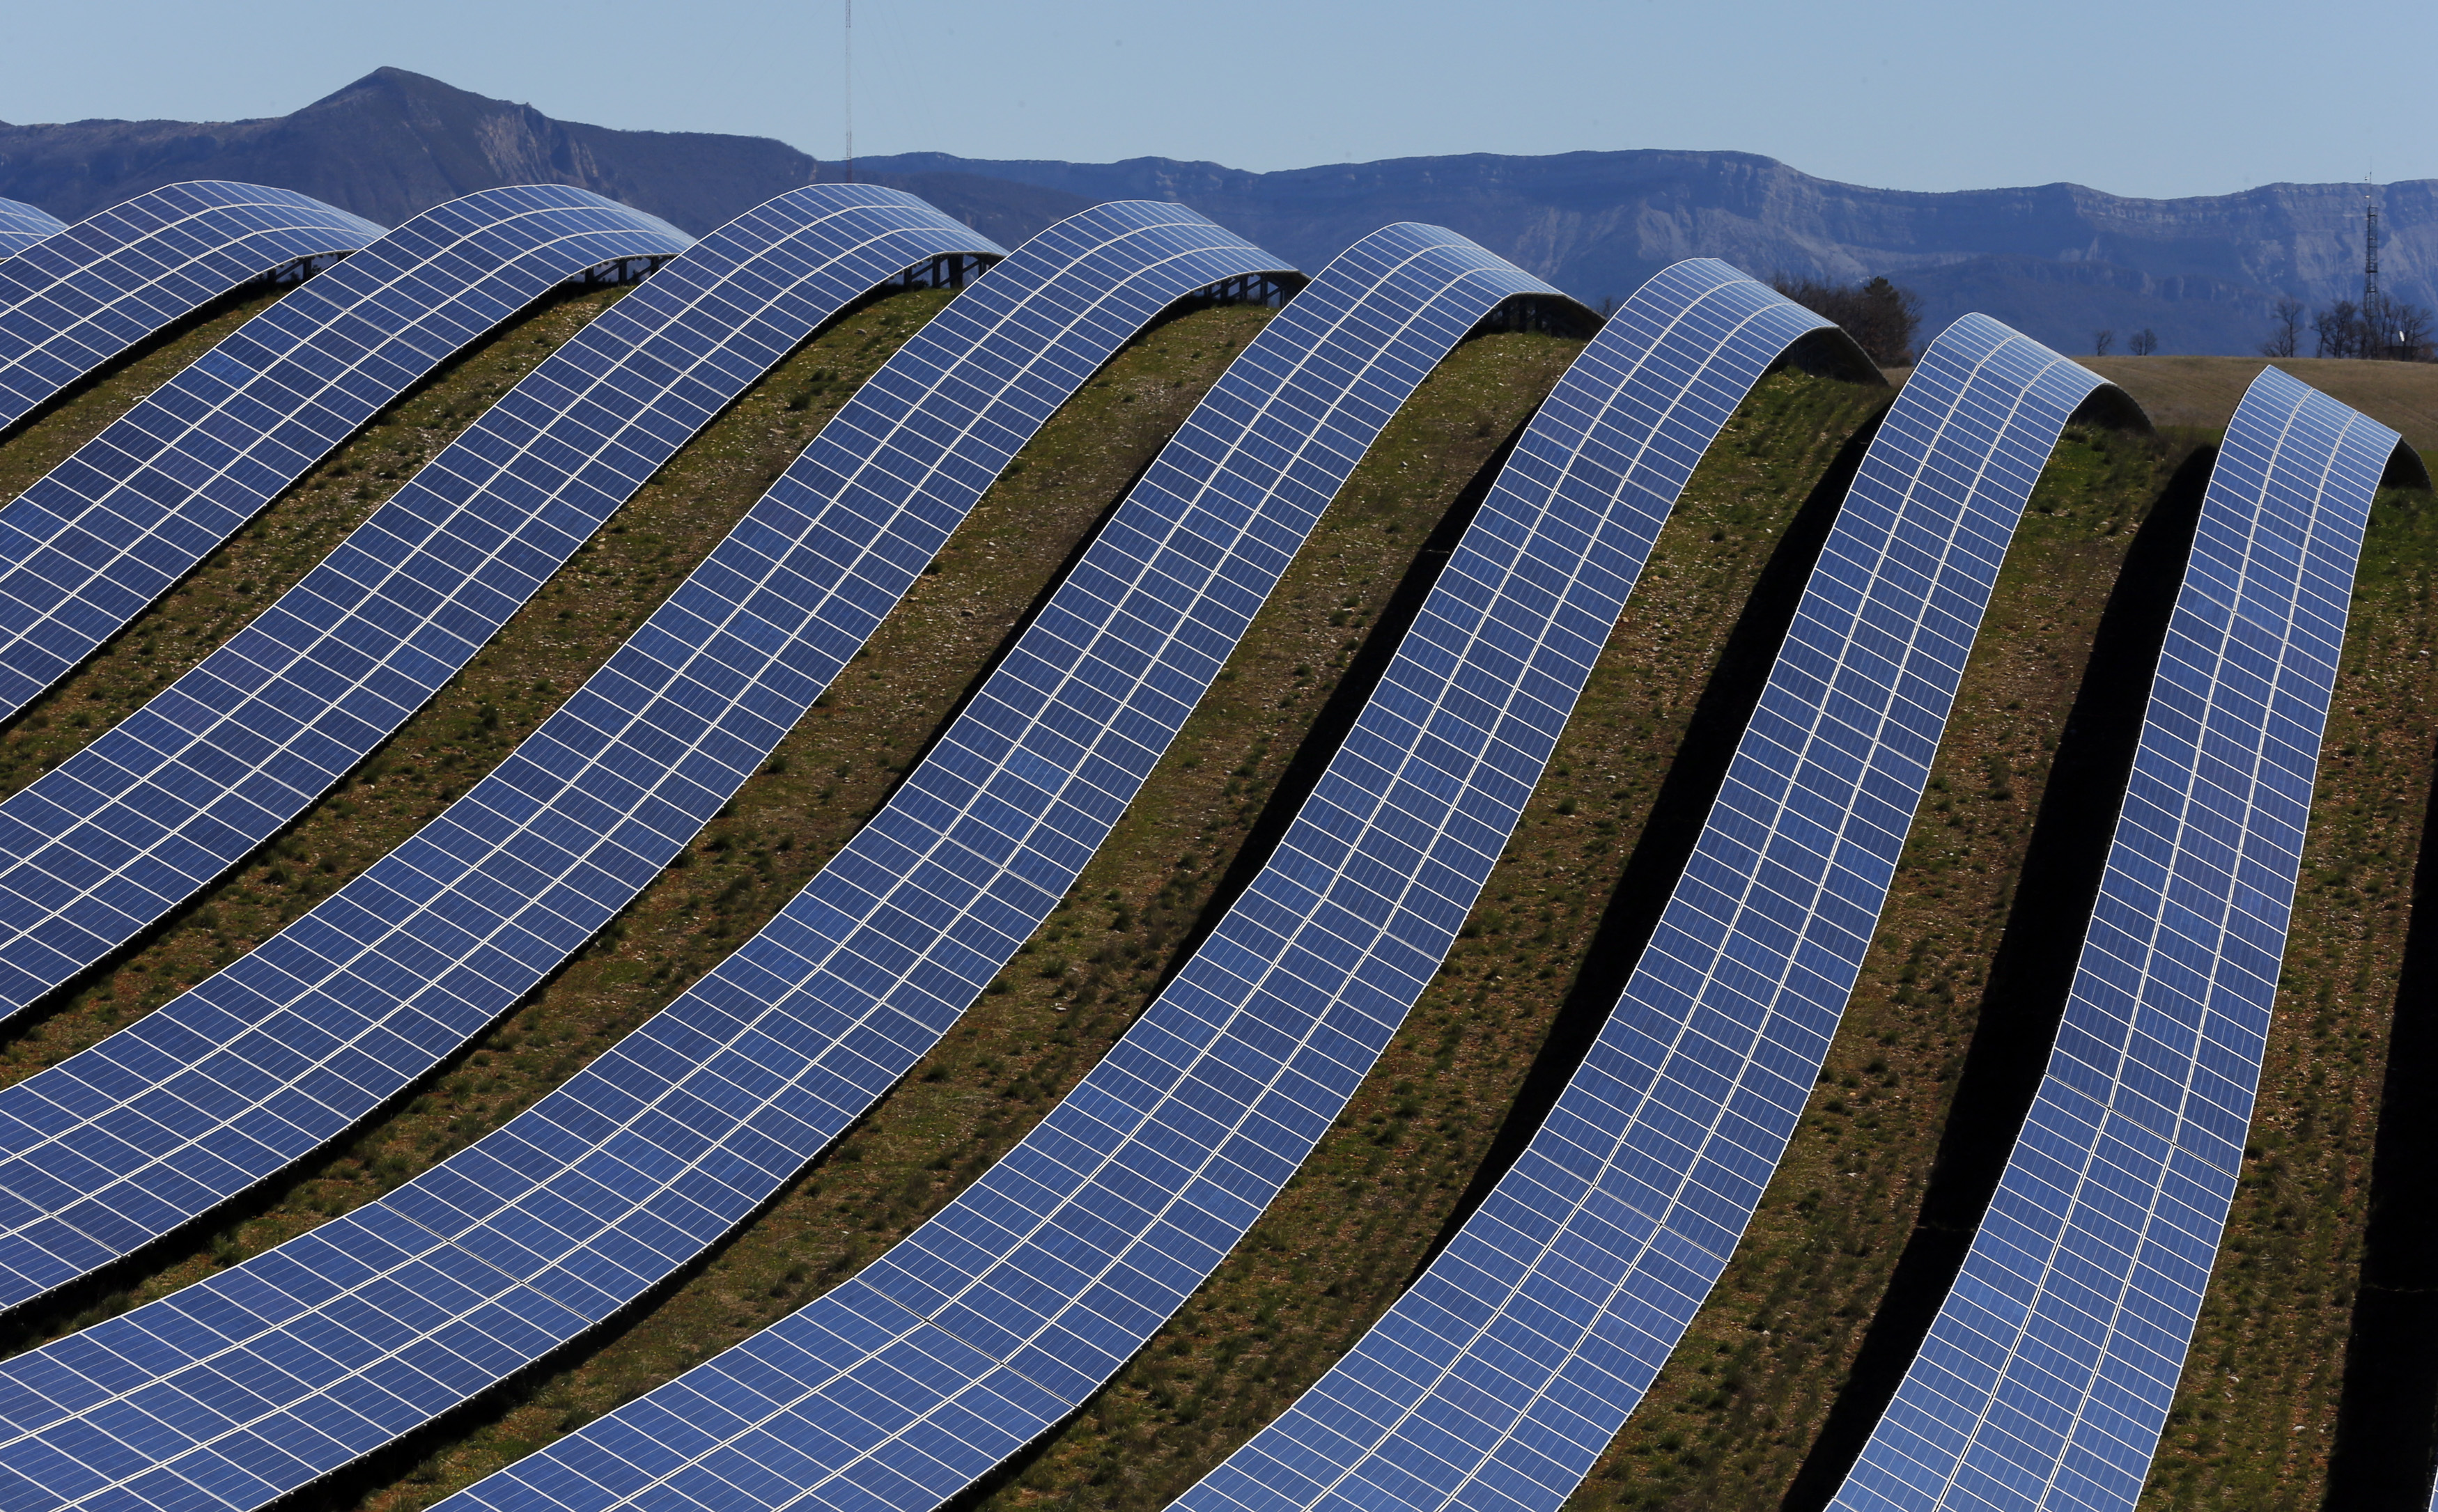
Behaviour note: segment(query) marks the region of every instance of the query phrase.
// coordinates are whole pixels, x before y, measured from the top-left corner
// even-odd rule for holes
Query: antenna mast
[[[845,181],[850,184],[854,183],[854,155],[852,51],[852,0],[843,0],[844,30],[844,51],[843,55],[845,133]]]
[[[2362,327],[2369,348],[2363,356],[2386,357],[2387,331],[2378,283],[2378,213],[2372,183],[2366,173],[2365,182],[2366,251],[2364,292],[2361,309]]]

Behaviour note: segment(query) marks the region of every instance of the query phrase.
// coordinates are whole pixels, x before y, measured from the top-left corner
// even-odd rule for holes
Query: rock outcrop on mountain
[[[2089,350],[2094,329],[2156,330],[2162,352],[2248,352],[2268,331],[2274,301],[2289,294],[2316,307],[2359,293],[2363,190],[2357,185],[2274,185],[2232,195],[2173,200],[2128,199],[2072,185],[1942,193],[1880,190],[1814,178],[1773,159],[1746,153],[1641,150],[1517,157],[1484,155],[1402,159],[1263,173],[1150,157],[1108,164],[978,160],[925,151],[860,161],[857,177],[907,186],[1008,245],[1087,203],[1122,196],[1178,200],[1312,269],[1383,222],[1409,218],[1449,225],[1589,301],[1624,296],[1659,267],[1688,255],[1717,255],[1752,271],[1849,280],[1885,273],[1922,295],[1927,331],[1969,309],[1983,309],[2067,352]],[[700,232],[786,188],[841,172],[773,139],[703,133],[630,132],[569,122],[387,67],[287,116],[230,123],[95,121],[0,128],[0,193],[74,219],[166,182],[213,176],[288,185],[388,224],[456,194],[513,182],[578,184]],[[2438,180],[2383,185],[2383,284],[2394,296],[2438,306]]]
[[[2226,196],[2172,200],[2121,198],[2075,185],[1942,193],[1882,190],[1830,182],[1752,153],[1644,150],[1515,158],[1486,155],[1403,159],[1258,174],[1149,157],[1109,165],[977,161],[927,152],[872,160],[879,172],[948,171],[1004,177],[1094,200],[1128,194],[1178,199],[1308,266],[1386,220],[1407,218],[1445,223],[1584,298],[1623,297],[1656,269],[1686,255],[1716,255],[1753,272],[1851,280],[1883,273],[1920,293],[1930,332],[1969,309],[1983,309],[2067,352],[2087,350],[2094,328],[2156,329],[2163,351],[2247,352],[2267,333],[2275,299],[2289,294],[2315,306],[2360,293],[2363,191],[2358,185],[2276,185]],[[2382,185],[2384,287],[2396,297],[2438,305],[2438,180]]]

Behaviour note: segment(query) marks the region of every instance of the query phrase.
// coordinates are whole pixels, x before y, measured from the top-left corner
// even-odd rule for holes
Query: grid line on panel
[[[2235,415],[2204,497],[2190,560],[2173,609],[2123,809],[2048,1068],[1982,1225],[1915,1360],[1834,1503],[1848,1508],[2012,1504],[2131,1508],[2156,1450],[2236,1182],[2301,857],[2307,801],[2343,634],[2347,599],[2374,494],[2397,435],[2272,368],[2255,379]]]
[[[535,185],[477,192],[421,214],[294,290],[203,355],[0,510],[0,717],[23,708],[378,411],[464,346],[552,287],[604,263],[677,255],[691,240],[657,220],[573,186]]]
[[[587,1433],[463,1494],[468,1504],[604,1506],[667,1495],[752,1505],[800,1497],[929,1506],[1064,1414],[1122,1362],[1217,1261],[1318,1136],[1443,953],[1531,784],[1511,774],[1546,759],[1556,720],[1581,683],[1656,529],[1702,448],[1788,342],[1823,324],[1720,264],[1674,268],[1621,312],[1545,404],[1427,602],[1387,677],[1271,864],[1194,961],[1086,1082],[979,1186],[842,1289]],[[1702,303],[1721,291],[1736,319],[1684,340],[1693,353],[1739,346],[1717,372],[1663,344],[1675,322],[1651,319],[1651,307]],[[889,1423],[857,1415],[857,1380],[892,1369],[903,1384]],[[1450,732],[1476,717],[1469,780],[1446,779]],[[1355,911],[1364,875],[1401,877],[1402,898]],[[1618,446],[1605,430],[1659,431],[1669,446]],[[1266,934],[1253,916],[1300,916],[1298,939]],[[1234,1123],[1204,1122],[1197,1093],[1222,1099]],[[619,1458],[652,1439],[664,1427],[653,1468]],[[1646,393],[1615,394],[1639,376],[1669,400],[1653,414]],[[1342,817],[1376,845],[1334,843]],[[1502,691],[1470,713],[1475,677]],[[1264,1145],[1235,1137],[1274,1116]],[[945,1372],[962,1380],[917,1391],[911,1383]],[[1224,1098],[1218,1082],[1235,1073],[1253,1080]],[[750,1489],[722,1469],[757,1466]],[[1288,986],[1263,1000],[1253,978]],[[1397,848],[1427,831],[1399,869]],[[1638,354],[1619,374],[1615,352]]]
[[[0,430],[4,430],[88,373],[223,294],[283,268],[359,251],[382,237],[384,228],[293,191],[227,182],[201,181],[166,185],[103,211],[0,263]]]
[[[0,198],[0,262],[9,259],[65,229],[66,224],[38,207],[22,202]]]
[[[935,257],[1002,251],[912,196],[871,186],[821,185],[791,191],[709,236],[547,357],[249,627],[85,749],[0,804],[0,1011],[21,1009],[132,938],[273,835],[419,708],[683,442],[821,325],[882,280]],[[26,1300],[31,1278],[0,1273],[0,1308]]]
[[[1180,1508],[1512,1505],[1553,1510],[1568,1496],[1648,1385],[1724,1262],[1792,1128],[1860,960],[2006,538],[2063,421],[2097,380],[1996,324],[1970,317],[1934,344],[1882,428],[1840,514],[1692,856],[1609,1023],[1522,1155],[1411,1290],[1289,1411],[1183,1496]]]
[[[16,1116],[15,1158],[0,1170],[34,1213],[9,1236],[84,1265],[292,1159],[287,1145],[228,1152],[255,1122],[331,1134],[502,1011],[645,883],[763,756],[859,642],[937,545],[1022,437],[1126,335],[1210,269],[1273,260],[1193,216],[1185,229],[1213,245],[1198,256],[1158,258],[1148,275],[1098,292],[1099,304],[1141,307],[1123,325],[1104,320],[1045,352],[1034,349],[1035,314],[1066,305],[1095,308],[1097,242],[1139,237],[1122,206],[1049,238],[1051,247],[989,274],[914,338],[833,420],[756,509],[588,684],[465,800],[273,941],[118,1036],[0,1097],[0,1112]],[[790,553],[768,549],[786,531],[804,540],[861,529],[863,567],[817,579],[786,571]],[[791,603],[792,638],[779,644],[751,625],[748,641],[705,627],[701,608],[716,602],[760,625]],[[297,1013],[322,1032],[299,1050],[263,1041],[266,1028]],[[160,1069],[145,1098],[110,1096],[132,1067]],[[709,736],[726,743],[719,771],[687,767]],[[121,1155],[117,1169],[92,1168],[88,1150],[106,1138]],[[945,421],[962,437],[946,451],[928,439]],[[924,480],[919,495],[896,480],[892,464]],[[213,1069],[234,1070],[244,1088],[212,1082]],[[160,1093],[177,1097],[176,1118],[160,1118]],[[736,673],[749,656],[761,659],[758,677]],[[746,585],[723,599],[703,585]],[[878,478],[890,498],[850,481]],[[151,1184],[138,1199],[129,1169]],[[118,1205],[87,1193],[110,1186]]]
[[[286,1487],[379,1446],[603,1318],[710,1242],[830,1136],[801,1129],[792,1147],[739,1126],[726,1153],[706,1149],[701,1121],[768,1074],[769,1062],[701,1055],[711,1099],[677,1099],[654,1119],[628,1115],[623,1138],[606,1139],[604,1118],[632,1096],[633,1078],[672,1064],[667,1040],[717,1011],[698,988],[538,1106],[393,1195],[211,1280],[0,1374],[48,1403],[44,1433],[70,1437],[139,1500],[213,1455],[245,1457]],[[1273,258],[1177,205],[1122,203],[1096,207],[1035,238],[932,321],[884,371],[922,385],[883,401],[878,378],[849,404],[851,448],[834,444],[792,468],[796,502],[834,500],[842,518],[876,502],[841,485],[850,475],[890,477],[903,515],[962,514],[1026,436],[1108,357],[1176,298],[1247,273],[1286,271]],[[881,612],[868,607],[802,656],[786,694],[800,712]],[[896,591],[936,553],[937,540],[904,524],[866,549],[902,561]],[[240,1423],[215,1413],[238,1381],[256,1391],[282,1371],[292,1393]],[[151,1460],[126,1445],[104,1450],[89,1432],[134,1413],[170,1433],[143,1435]],[[630,1201],[634,1212],[623,1229],[562,1199],[566,1186]],[[0,1461],[43,1474],[46,1441],[20,1436],[0,1447]],[[243,1338],[215,1331],[233,1299],[256,1320]],[[86,1369],[99,1353],[147,1363],[141,1380],[120,1368]],[[766,500],[765,533],[787,518],[784,505]],[[767,1058],[785,1047],[768,1035],[757,1044]],[[20,1433],[37,1426],[22,1410],[11,1421]],[[332,1391],[358,1405],[332,1412]],[[936,453],[925,435],[956,438]],[[924,478],[920,498],[899,477]],[[62,1495],[92,1494],[54,1481]]]

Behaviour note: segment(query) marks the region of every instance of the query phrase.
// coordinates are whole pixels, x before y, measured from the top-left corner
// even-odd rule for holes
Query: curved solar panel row
[[[1416,263],[1446,260],[1395,234],[1359,248],[1288,307],[1319,309],[1284,342],[1259,337],[1169,446],[1003,665],[890,805],[781,917],[715,975],[542,1104],[398,1193],[263,1257],[239,1288],[256,1317],[273,1294],[294,1298],[275,1327],[213,1345],[194,1321],[229,1318],[222,1294],[193,1288],[163,1302],[167,1329],[130,1337],[79,1336],[181,1370],[169,1382],[93,1402],[94,1417],[0,1449],[0,1465],[49,1466],[60,1444],[80,1456],[103,1417],[114,1439],[151,1443],[124,1413],[195,1426],[191,1401],[229,1402],[222,1383],[243,1379],[261,1396],[260,1362],[276,1360],[296,1390],[178,1454],[175,1472],[121,1471],[139,1496],[158,1499],[232,1458],[276,1486],[288,1456],[334,1452],[298,1426],[309,1421],[361,1451],[589,1327],[712,1243],[839,1133],[953,1022],[1049,909],[1132,794],[1394,400],[1465,327],[1471,304],[1382,355],[1374,315],[1417,292]],[[1048,774],[1060,730],[1086,736],[1101,724],[1100,793],[1053,794],[1022,783]],[[875,958],[914,921],[892,912],[926,905],[969,917],[934,963],[896,945],[894,981]],[[866,938],[812,954],[846,910],[865,917]],[[335,1397],[359,1415],[341,1430],[314,1403]],[[1279,449],[1257,448],[1240,416],[1266,427]]]
[[[22,1008],[134,937],[290,821],[438,690],[608,517],[723,407],[852,300],[906,268],[944,255],[998,255],[1004,249],[908,194],[870,186],[819,185],[789,192],[709,236],[581,330],[481,416],[303,580],[221,648],[83,751],[0,804],[0,1012]],[[24,1257],[0,1241],[0,1309],[25,1298]]]
[[[2320,743],[2340,660],[2353,575],[2377,483],[2400,437],[2271,367],[2255,378],[2230,424],[2204,499],[2093,917],[2049,1063],[2028,1118],[1971,1247],[1919,1351],[1833,1503],[1846,1510],[2017,1507],[2132,1508],[2163,1429],[2238,1177],[2296,887]]]
[[[0,264],[0,430],[4,430],[88,373],[235,288],[294,263],[363,249],[386,234],[378,225],[292,191],[236,183],[203,181],[167,185],[94,215]]]
[[[1485,663],[1458,660],[1521,538],[1455,566],[1356,737],[1358,754],[1334,766],[1316,808],[1181,976],[1043,1124],[944,1212],[861,1273],[771,1328],[447,1503],[455,1506],[933,1507],[1080,1404],[1197,1283],[1299,1160],[1433,967],[1424,940],[1454,932],[1463,905],[1426,901],[1483,865],[1522,795],[1506,777],[1453,804],[1455,721],[1537,681],[1524,632],[1485,632]],[[1039,624],[1092,659],[1009,661],[1011,694],[976,705],[979,727],[941,747],[949,759],[911,808],[903,839],[866,853],[819,907],[789,910],[800,959],[828,958],[840,988],[861,971],[919,988],[927,966],[948,999],[909,1025],[864,990],[831,988],[816,976],[788,1015],[770,1014],[771,987],[748,974],[560,1107],[629,1161],[660,1146],[692,1156],[645,1212],[680,1230],[723,1208],[740,1214],[913,1061],[1041,921],[1121,810],[1221,660],[1187,642],[1157,645],[1128,611],[1174,625],[1161,578],[1212,555],[1196,515],[1230,509],[1229,471],[1201,458],[1267,452],[1236,510],[1290,494],[1296,528],[1257,578],[1243,566],[1210,583],[1225,604],[1231,576],[1245,594],[1220,612],[1239,627],[1380,427],[1444,352],[1494,308],[1517,296],[1555,297],[1536,280],[1437,228],[1396,226],[1350,250],[1255,343],[1157,464],[1127,509],[1203,492],[1202,507],[1150,520],[1122,513],[1109,529],[1117,571],[1088,561],[1076,576],[1089,615]],[[994,888],[1005,902],[963,915],[926,915],[923,886],[954,902],[971,853],[950,837],[1051,827],[1037,871],[1018,864]],[[574,1181],[537,1187],[521,1202],[521,1224],[567,1222],[586,1190]],[[1118,690],[1178,698],[1155,723],[1117,702]],[[1353,784],[1388,776],[1403,780],[1389,808]],[[1550,554],[1581,552],[1580,520],[1559,524]],[[1599,644],[1571,624],[1554,638],[1588,658]],[[521,1186],[542,1174],[503,1159],[501,1174]],[[1518,596],[1549,607],[1527,567]],[[1358,858],[1340,837],[1375,823]],[[1505,515],[1467,537],[1512,536]],[[577,1284],[585,1266],[545,1277],[553,1289]]]
[[[1645,1391],[1727,1260],[1793,1132],[1859,969],[2010,534],[2066,418],[2101,380],[1995,322],[1968,315],[1929,348],[1879,431],[1848,493],[1687,867],[1601,1035],[1526,1151],[1415,1285],[1295,1406],[1179,1499],[1179,1510],[1474,1506],[1553,1512],[1574,1489]]]
[[[36,206],[13,200],[0,199],[0,259],[7,259],[65,229],[65,224]]]
[[[1018,447],[1107,357],[1175,299],[1221,280],[1279,269],[1277,259],[1176,205],[1099,206],[1036,237],[928,324],[846,406],[740,526],[610,660],[491,776],[406,844],[248,957],[119,1034],[0,1097],[10,1151],[0,1187],[13,1200],[6,1255],[18,1298],[107,1260],[227,1197],[342,1131],[504,1011],[627,903],[716,811],[864,641]]]
[[[481,191],[423,213],[256,315],[0,510],[0,718],[16,712],[78,662],[382,407],[474,339],[557,283],[606,261],[677,255],[691,240],[657,220],[572,186],[540,185]]]

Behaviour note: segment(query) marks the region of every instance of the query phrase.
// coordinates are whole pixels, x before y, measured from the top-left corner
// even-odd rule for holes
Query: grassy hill
[[[1758,1221],[1683,1347],[1573,1504],[1587,1508],[1817,1507],[1834,1486],[1936,1303],[2028,1100],[2058,1008],[2126,760],[2215,437],[2258,360],[2131,359],[2098,362],[2167,422],[2156,437],[2075,428],[2060,446],[2010,554],[1844,1031]],[[1766,380],[1696,474],[1465,937],[1335,1129],[1221,1272],[1084,1411],[963,1501],[963,1512],[1056,1505],[1153,1512],[1285,1405],[1376,1317],[1512,1156],[1596,1030],[1667,895],[1887,392],[1784,373]],[[1460,347],[1368,457],[1101,855],[995,988],[864,1123],[729,1241],[595,1337],[316,1493],[316,1505],[417,1508],[589,1420],[800,1305],[933,1213],[1026,1131],[1129,1024],[1260,863],[1384,663],[1507,441],[1578,348],[1548,336],[1497,335]],[[2383,1081],[2417,1087],[2432,1048],[2387,1049],[2415,961],[2413,874],[2431,796],[2438,503],[2385,495],[2366,551],[2245,1181],[2146,1506],[2321,1507],[2330,1474],[2418,1451],[2412,1435],[2339,1430],[2405,1388],[2438,1391],[2438,1356],[2393,1345],[2438,1275],[2438,1250],[2409,1226],[2366,1232],[2366,1212],[2418,1212],[2426,1169]],[[888,795],[1086,536],[1266,314],[1222,308],[1170,322],[1115,360],[1022,453],[857,661],[701,839],[586,952],[402,1103],[288,1179],[91,1285],[4,1343],[15,1349],[202,1276],[386,1191],[531,1103],[669,999],[768,918]],[[0,1081],[25,1076],[144,1012],[292,918],[489,770],[667,591],[857,383],[943,303],[922,290],[886,299],[821,334],[686,449],[410,725],[279,839],[0,1046]],[[553,344],[618,295],[613,290],[542,305],[395,407],[0,736],[0,792],[15,790],[212,647]],[[210,339],[199,326],[0,440],[0,498],[9,495]],[[2420,370],[2304,361],[2295,370],[2392,424],[2430,428],[2438,398]]]
[[[2246,388],[2263,368],[2273,365],[2393,428],[2420,453],[2438,453],[2438,365],[2344,359],[2277,359],[2211,356],[2077,358],[2078,361],[2125,389],[2159,427],[2222,431],[2240,402]],[[1911,369],[1884,369],[1890,382],[1900,384]]]
[[[2337,359],[2268,359],[2253,357],[2154,356],[2084,359],[2083,363],[2125,388],[2160,425],[2222,429],[2232,416],[2246,387],[2263,367],[2272,365],[2400,431],[2409,445],[2423,452],[2438,452],[2438,364]]]

